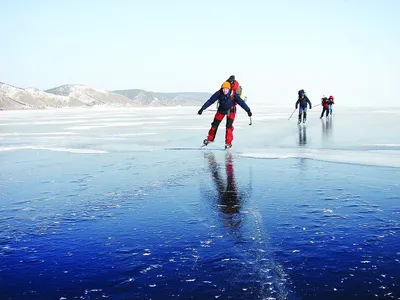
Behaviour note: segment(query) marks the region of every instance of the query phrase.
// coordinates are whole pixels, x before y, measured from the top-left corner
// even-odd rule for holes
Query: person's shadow
[[[228,151],[225,156],[225,177],[220,171],[221,167],[217,162],[213,153],[207,153],[206,156],[213,181],[217,191],[217,205],[222,213],[221,215],[224,226],[230,227],[234,231],[241,226],[243,216],[240,212],[242,205],[243,196],[239,194],[235,178],[232,154]]]
[[[307,134],[306,127],[301,125],[298,125],[298,134],[299,140],[298,142],[299,146],[303,146],[307,145]]]

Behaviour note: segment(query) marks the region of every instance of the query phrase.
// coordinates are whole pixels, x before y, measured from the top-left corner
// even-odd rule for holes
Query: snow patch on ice
[[[16,132],[12,133],[0,133],[0,136],[4,136],[2,137],[9,136],[40,136],[57,135],[73,135],[77,133],[73,132],[54,132],[36,133],[21,133]]]
[[[364,146],[368,146],[383,147],[400,147],[400,144],[364,144]]]
[[[303,158],[329,162],[355,164],[375,166],[395,167],[400,168],[400,151],[393,150],[393,151],[378,150],[372,151],[358,151],[336,150],[328,150],[322,149],[318,150],[304,150],[300,152],[295,150],[290,151],[286,151],[282,149],[271,149],[271,151],[265,152],[250,152],[238,154],[243,157],[262,159],[276,159],[299,158]]]
[[[87,149],[67,148],[50,147],[32,146],[15,146],[13,147],[0,147],[0,152],[3,151],[27,150],[44,150],[60,152],[66,152],[84,154],[100,154],[107,153],[106,151],[93,149]]]
[[[114,136],[119,137],[123,137],[136,136],[140,136],[155,135],[158,133],[154,132],[143,132],[141,133],[128,133],[114,134]]]
[[[144,125],[144,123],[142,122],[120,122],[118,123],[101,124],[93,125],[89,125],[75,126],[67,128],[69,130],[82,130],[98,128],[113,127],[122,127],[135,126]]]
[[[164,122],[115,122],[117,123],[99,124],[89,125],[75,126],[67,128],[67,130],[82,130],[99,128],[114,127],[120,127],[139,126],[149,124],[164,124]]]

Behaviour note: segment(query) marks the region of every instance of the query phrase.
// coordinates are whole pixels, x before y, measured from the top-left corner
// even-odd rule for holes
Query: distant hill
[[[59,96],[47,93],[34,88],[23,89],[9,85],[4,83],[0,83],[0,109],[42,109],[47,108],[76,107],[84,105],[83,103],[75,99],[63,96]]]
[[[43,91],[35,88],[29,88],[25,89],[16,87],[0,82],[0,110],[27,109],[61,108],[66,107],[89,107],[101,105],[106,106],[120,107],[145,106],[176,106],[180,105],[184,106],[193,105],[198,106],[207,100],[212,94],[199,92],[167,93],[159,93],[136,89],[109,91],[99,89],[83,85],[65,85]]]
[[[200,105],[204,103],[211,95],[210,93],[198,92],[167,93],[154,92],[137,89],[131,89],[127,90],[116,90],[112,92],[118,94],[125,96],[135,102],[145,106],[173,106],[180,105],[184,106],[195,105]]]
[[[83,85],[64,85],[59,87],[54,88],[44,91],[47,93],[67,97],[78,100],[87,106],[101,105],[122,106],[138,106],[128,98],[121,95],[117,94],[104,90],[98,89]]]

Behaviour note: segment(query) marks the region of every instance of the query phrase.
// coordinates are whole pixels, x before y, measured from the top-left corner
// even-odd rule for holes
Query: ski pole
[[[297,109],[296,107],[295,109],[292,113],[288,119],[289,121],[290,119],[294,113]]]

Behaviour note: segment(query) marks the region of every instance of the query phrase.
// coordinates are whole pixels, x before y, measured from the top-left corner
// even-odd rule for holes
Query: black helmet
[[[235,81],[235,75],[231,75],[228,79],[228,80],[226,81],[231,82]]]

